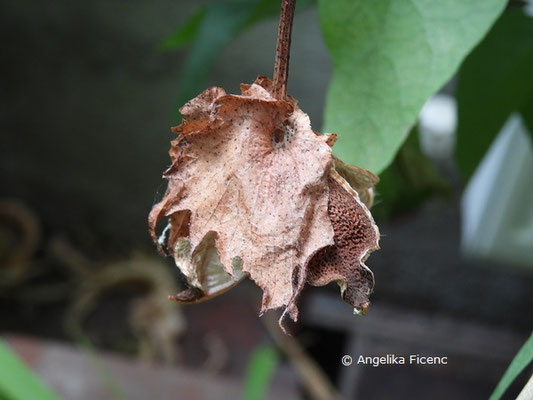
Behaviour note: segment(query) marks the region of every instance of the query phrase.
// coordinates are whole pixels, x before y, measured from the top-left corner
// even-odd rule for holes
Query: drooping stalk
[[[274,84],[274,96],[278,99],[284,99],[287,93],[287,86],[289,67],[290,50],[292,29],[296,0],[282,0],[279,26],[273,78]]]

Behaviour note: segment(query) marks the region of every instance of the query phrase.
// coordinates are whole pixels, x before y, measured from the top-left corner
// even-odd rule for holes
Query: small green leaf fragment
[[[12,400],[25,400],[29,399],[50,400],[58,400],[59,398],[46,387],[41,381],[19,358],[4,342],[0,340],[0,398],[6,398]]]
[[[279,361],[279,353],[274,347],[268,346],[261,346],[254,351],[248,365],[243,397],[243,400],[259,400],[264,398],[268,389],[268,385],[275,371]]]
[[[499,400],[501,397],[516,378],[533,360],[533,332],[529,338],[520,349],[512,361],[501,380],[496,387],[489,400]]]

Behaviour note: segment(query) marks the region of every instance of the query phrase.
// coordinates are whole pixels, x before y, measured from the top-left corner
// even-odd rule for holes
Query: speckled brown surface
[[[297,319],[296,299],[306,280],[317,286],[337,279],[348,285],[343,290],[345,299],[356,308],[366,308],[373,281],[371,272],[361,264],[369,250],[377,247],[378,234],[367,208],[360,202],[357,194],[342,177],[332,169],[333,159],[330,151],[336,135],[317,134],[312,130],[308,116],[299,109],[294,99],[279,100],[272,97],[272,82],[261,75],[253,85],[241,85],[242,95],[228,95],[220,88],[209,88],[179,110],[186,119],[172,130],[180,135],[171,143],[170,155],[173,163],[163,176],[169,181],[167,191],[162,201],[154,206],[149,218],[152,235],[156,239],[156,225],[161,218],[170,217],[169,249],[172,254],[177,239],[184,236],[190,243],[193,259],[203,240],[211,231],[216,233],[215,243],[222,266],[229,275],[234,275],[232,265],[236,256],[242,260],[242,269],[264,292],[261,312],[283,307],[293,320]],[[325,265],[315,262],[313,277],[308,278],[307,268],[312,258],[324,248],[331,249],[334,244],[334,233],[340,248],[334,262],[328,258]],[[343,243],[345,236],[335,231],[347,220],[346,228],[356,230],[348,234],[353,242]],[[197,279],[185,271],[189,282]]]
[[[322,286],[334,281],[339,281],[343,298],[357,310],[364,313],[369,305],[369,298],[374,286],[374,277],[372,272],[364,263],[370,252],[378,248],[379,233],[370,213],[354,193],[350,193],[350,188],[346,188],[347,183],[336,174],[332,174],[329,179],[330,198],[328,208],[328,212],[333,225],[335,245],[327,247],[319,251],[309,264],[307,282],[315,286]]]

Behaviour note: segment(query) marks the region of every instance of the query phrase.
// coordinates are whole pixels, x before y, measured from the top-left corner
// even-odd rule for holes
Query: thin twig
[[[341,398],[336,389],[323,370],[310,356],[296,339],[288,335],[282,333],[273,314],[267,314],[261,318],[270,335],[277,345],[284,353],[299,375],[302,383],[306,389],[310,398],[314,400],[337,400]]]
[[[290,50],[292,27],[293,23],[296,0],[282,0],[276,52],[274,70],[274,96],[278,99],[284,99],[287,93],[287,86],[289,66]]]

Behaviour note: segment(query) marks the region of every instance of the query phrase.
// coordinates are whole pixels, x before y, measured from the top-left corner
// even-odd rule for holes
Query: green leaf
[[[533,333],[521,348],[516,355],[509,366],[504,375],[496,387],[489,400],[495,400],[500,399],[507,389],[516,378],[533,360]]]
[[[460,170],[465,180],[471,176],[495,137],[501,129],[512,112],[524,110],[526,123],[533,111],[533,77],[531,73],[533,64],[533,18],[526,16],[520,9],[511,9],[504,13],[487,36],[465,61],[459,73],[458,96],[458,112],[457,159]]]
[[[48,389],[33,372],[26,367],[23,363],[11,350],[7,345],[0,341],[0,398],[6,398],[10,400],[26,400],[30,399],[49,400],[56,400],[60,399]]]
[[[333,59],[334,71],[328,93],[325,114],[325,131],[339,133],[340,138],[334,148],[338,156],[345,161],[379,173],[390,163],[415,122],[419,111],[427,98],[438,90],[453,74],[465,56],[485,34],[506,5],[506,0],[449,0],[445,1],[423,0],[319,0],[319,15],[326,43]]]
[[[264,346],[256,349],[253,353],[247,369],[243,398],[245,400],[258,400],[263,399],[267,391],[270,380],[277,367],[279,359],[279,355],[275,348],[268,346]]]
[[[160,51],[170,51],[179,49],[189,44],[193,41],[197,34],[204,19],[206,11],[205,7],[201,7],[181,26],[176,29],[174,33],[173,33],[162,41],[159,47]]]

